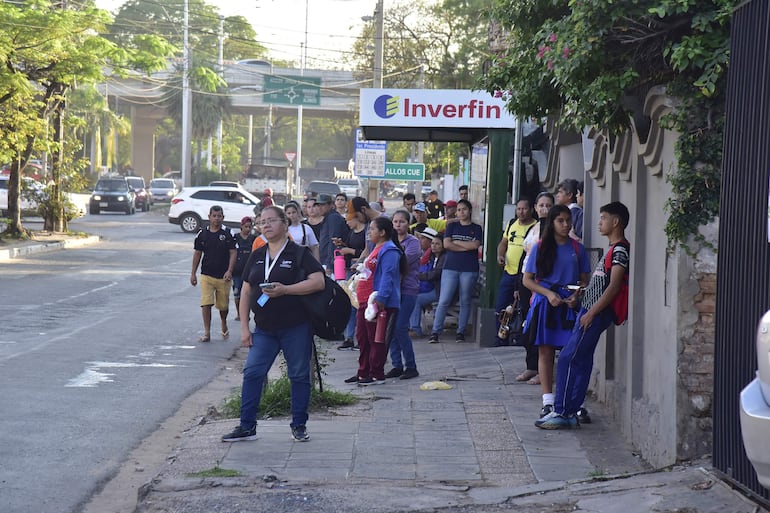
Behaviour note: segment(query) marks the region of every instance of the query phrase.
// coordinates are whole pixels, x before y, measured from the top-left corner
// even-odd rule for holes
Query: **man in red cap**
[[[265,188],[263,196],[261,200],[261,208],[263,209],[275,205],[272,197],[273,193],[272,188]]]
[[[456,219],[457,201],[453,200],[449,200],[444,204],[445,210],[445,218],[447,221]]]

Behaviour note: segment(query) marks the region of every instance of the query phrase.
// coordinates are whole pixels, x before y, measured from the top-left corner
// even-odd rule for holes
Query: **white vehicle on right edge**
[[[364,191],[363,186],[360,179],[356,178],[351,179],[338,179],[337,184],[339,185],[341,192],[346,194],[349,199],[356,196],[362,196]]]
[[[740,392],[740,419],[743,442],[747,456],[755,470],[760,484],[770,490],[770,342],[770,310],[761,319],[757,333],[756,345],[758,366],[755,379]]]
[[[260,203],[260,199],[243,189],[227,186],[206,186],[202,187],[191,187],[185,188],[171,200],[168,217],[170,223],[179,225],[184,232],[196,233],[204,226],[208,225],[208,217],[211,206],[218,205],[222,207],[224,215],[223,225],[232,228],[240,228],[240,222],[243,217],[254,217]]]

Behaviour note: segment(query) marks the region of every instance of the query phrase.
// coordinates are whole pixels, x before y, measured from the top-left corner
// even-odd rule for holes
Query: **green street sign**
[[[410,163],[386,162],[384,180],[405,181],[423,181],[425,174],[425,165],[422,163]]]
[[[306,77],[270,75],[264,75],[264,88],[263,103],[290,105],[309,105],[316,106],[320,105],[320,91],[321,77]]]

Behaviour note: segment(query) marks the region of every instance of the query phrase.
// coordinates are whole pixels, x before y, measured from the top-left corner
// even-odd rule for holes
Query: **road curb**
[[[27,256],[34,254],[49,252],[64,249],[69,249],[82,247],[98,243],[100,240],[100,236],[89,236],[87,237],[57,241],[36,243],[3,249],[0,249],[0,261],[4,261]]]

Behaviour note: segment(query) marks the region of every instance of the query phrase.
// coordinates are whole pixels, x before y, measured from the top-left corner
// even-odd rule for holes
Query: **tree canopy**
[[[580,130],[588,126],[616,134],[628,127],[632,118],[641,116],[644,99],[651,87],[662,84],[681,106],[664,121],[681,134],[676,144],[677,169],[666,174],[674,192],[667,203],[669,217],[665,229],[671,246],[682,243],[687,247],[690,236],[705,243],[698,227],[711,221],[718,213],[722,137],[731,15],[739,0],[568,0],[495,0],[489,10],[490,18],[499,24],[502,31],[496,54],[490,56],[486,71],[479,79],[479,86],[506,99],[510,111],[525,117],[557,116],[562,124]]]

